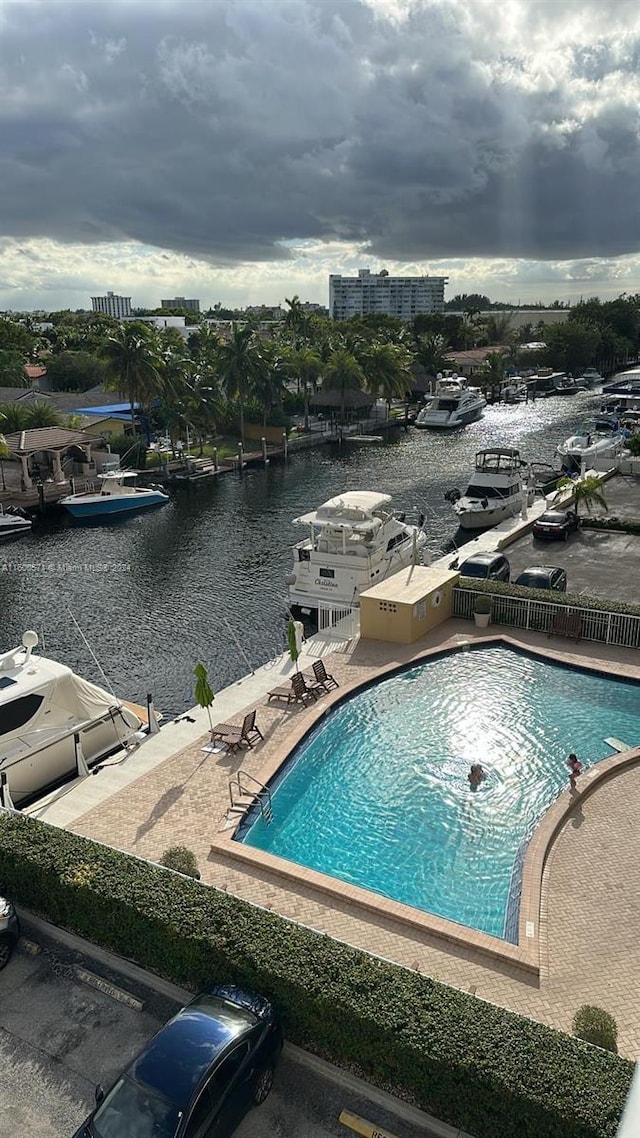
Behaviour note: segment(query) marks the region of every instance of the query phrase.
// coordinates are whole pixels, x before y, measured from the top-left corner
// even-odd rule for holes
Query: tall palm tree
[[[309,393],[316,390],[318,382],[323,372],[324,365],[319,353],[307,347],[297,350],[292,349],[287,353],[286,358],[291,374],[297,380],[298,388],[302,390],[304,397],[304,420],[305,430],[309,429]]]
[[[591,513],[593,505],[597,506],[608,513],[608,505],[602,490],[602,485],[598,475],[589,475],[586,477],[575,480],[571,478],[563,478],[558,482],[557,489],[564,492],[569,492],[573,495],[576,515],[579,514],[580,505],[584,504],[588,513]]]
[[[6,490],[6,486],[4,470],[4,460],[9,459],[11,453],[7,444],[4,434],[0,433],[0,474],[2,481],[2,491]],[[0,413],[0,422],[5,422],[5,415]]]
[[[258,370],[261,352],[254,330],[247,326],[241,327],[233,322],[230,340],[217,347],[216,370],[228,399],[238,400],[241,440],[244,444],[244,405],[251,394],[253,380]]]
[[[500,352],[492,352],[486,358],[482,370],[483,377],[492,385],[497,385],[501,383],[505,375],[505,358]]]
[[[294,347],[298,348],[302,346],[306,338],[308,321],[304,310],[297,294],[290,299],[285,297],[285,302],[289,307],[289,311],[285,314],[284,321],[285,326],[291,336]]]
[[[353,354],[344,349],[338,349],[333,352],[329,358],[324,374],[323,385],[323,390],[331,391],[339,394],[341,398],[341,423],[344,423],[346,394],[349,391],[362,390],[364,379],[364,375],[361,365]]]
[[[160,373],[161,361],[158,350],[157,339],[153,331],[143,324],[132,322],[119,326],[105,341],[101,354],[107,364],[107,386],[128,397],[130,404],[132,425],[135,431],[136,426],[135,405],[148,406],[160,393],[161,386]]]
[[[388,405],[393,398],[403,397],[411,384],[412,376],[408,369],[411,359],[410,354],[402,347],[386,343],[372,343],[367,349],[361,361],[365,375],[366,388],[374,398],[383,397]]]
[[[416,361],[423,365],[427,373],[434,376],[447,368],[449,361],[447,360],[448,344],[442,335],[438,334],[419,337],[416,347]]]
[[[285,357],[278,353],[273,346],[263,348],[256,362],[256,366],[251,379],[251,392],[260,404],[263,411],[263,426],[266,431],[267,419],[271,410],[281,404],[284,391],[287,372]]]

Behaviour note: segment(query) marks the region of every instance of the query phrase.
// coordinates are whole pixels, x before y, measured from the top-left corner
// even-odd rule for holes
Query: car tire
[[[257,1075],[254,1082],[253,1091],[253,1102],[255,1106],[261,1105],[267,1098],[271,1092],[273,1084],[274,1074],[274,1069],[273,1065],[269,1065],[261,1070]]]
[[[15,942],[13,936],[9,933],[2,933],[0,936],[0,971],[9,963],[12,955]]]

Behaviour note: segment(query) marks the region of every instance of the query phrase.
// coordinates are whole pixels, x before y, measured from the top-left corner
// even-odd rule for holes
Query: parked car
[[[510,578],[510,563],[503,554],[492,552],[479,552],[465,559],[459,567],[459,572],[463,576],[487,580],[496,580],[508,582]]]
[[[547,566],[530,566],[516,578],[515,584],[522,587],[541,589],[547,589],[555,591],[565,592],[567,588],[567,575],[565,570],[559,567]]]
[[[100,1086],[96,1090],[96,1107],[77,1132],[74,1138],[123,1138],[128,1135],[158,1138],[222,1138],[232,1133],[250,1107],[262,1103],[270,1093],[275,1068],[283,1045],[282,1029],[271,1004],[264,997],[230,985],[217,986],[195,998],[154,1036],[106,1095]]]
[[[551,510],[544,513],[535,521],[532,528],[533,536],[539,539],[559,539],[568,540],[570,534],[578,528],[578,519],[574,510]]]
[[[0,896],[0,971],[8,964],[16,944],[20,936],[20,926],[18,917],[12,902]]]

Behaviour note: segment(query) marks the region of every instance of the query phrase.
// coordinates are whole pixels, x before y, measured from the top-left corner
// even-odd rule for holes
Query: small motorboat
[[[25,535],[31,531],[32,527],[32,521],[24,511],[18,507],[3,507],[0,503],[0,541],[12,539]]]
[[[615,465],[614,460],[622,454],[626,447],[627,435],[622,432],[607,432],[597,431],[594,426],[593,430],[588,428],[582,433],[571,436],[557,447],[557,453],[562,461],[562,469],[568,473],[579,472],[583,466],[590,469],[605,469],[607,464]]]
[[[88,518],[111,517],[131,513],[166,504],[170,497],[159,487],[138,487],[134,485],[137,475],[137,471],[109,471],[98,476],[101,488],[73,494],[61,499],[60,503],[74,518]]]

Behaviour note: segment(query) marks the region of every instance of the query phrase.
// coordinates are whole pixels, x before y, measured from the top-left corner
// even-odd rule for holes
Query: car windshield
[[[176,1106],[150,1090],[124,1078],[119,1081],[108,1094],[94,1116],[91,1129],[96,1138],[174,1138],[182,1114]]]
[[[488,577],[490,566],[486,563],[467,561],[469,562],[464,562],[460,568],[461,575],[469,577],[484,578]]]
[[[526,587],[546,587],[549,583],[549,575],[545,573],[529,573],[525,572],[518,577],[517,584]]]

